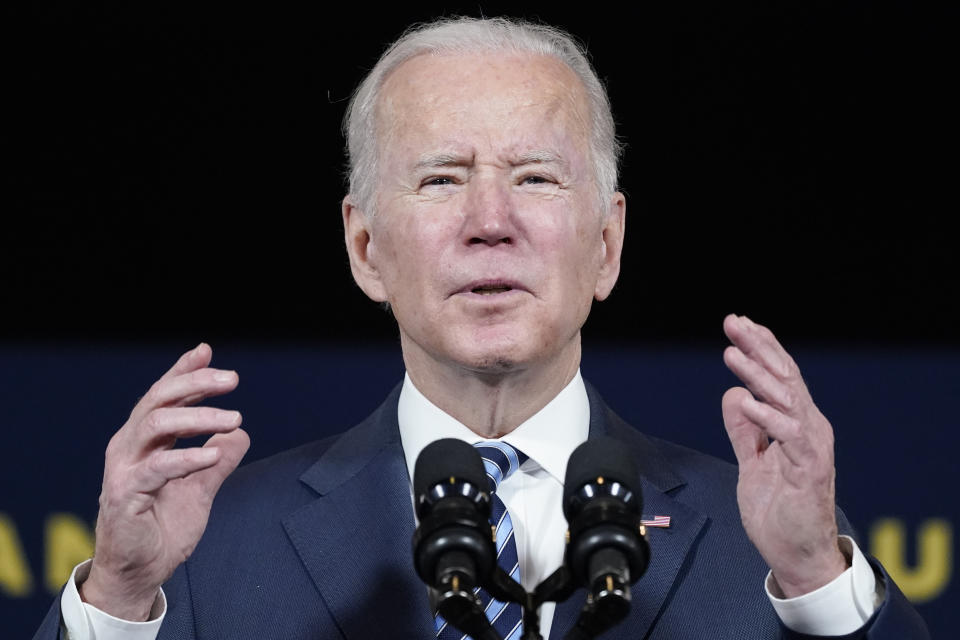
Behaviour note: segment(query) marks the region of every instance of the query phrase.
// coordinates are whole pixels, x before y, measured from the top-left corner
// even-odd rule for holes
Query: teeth
[[[479,287],[472,290],[475,294],[476,293],[483,295],[489,295],[493,294],[502,293],[511,290],[511,288],[505,286],[503,287]]]

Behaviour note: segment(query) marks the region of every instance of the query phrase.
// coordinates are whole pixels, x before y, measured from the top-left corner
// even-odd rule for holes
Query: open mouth
[[[479,286],[470,290],[473,292],[482,295],[490,295],[508,292],[512,290],[512,287],[503,285],[499,286],[489,285],[491,286]]]

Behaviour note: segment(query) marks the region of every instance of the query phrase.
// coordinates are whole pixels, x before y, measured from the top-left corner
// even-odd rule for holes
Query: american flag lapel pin
[[[641,525],[646,527],[665,528],[669,528],[670,526],[671,516],[656,515],[651,517],[647,516],[641,516]]]

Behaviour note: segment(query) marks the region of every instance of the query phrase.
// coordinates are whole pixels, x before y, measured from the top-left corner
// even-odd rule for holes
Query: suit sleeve
[[[195,636],[193,632],[192,608],[183,569],[178,569],[170,580],[163,587],[155,607],[154,616],[159,612],[164,614],[159,619],[147,624],[129,623],[112,617],[81,602],[75,586],[71,589],[78,571],[87,563],[78,566],[52,605],[35,635],[33,640],[88,640],[103,640],[107,638],[127,638],[159,640],[174,638],[178,640],[192,640]],[[177,595],[177,606],[170,608],[166,590]],[[67,630],[64,620],[71,621]]]
[[[868,561],[873,569],[876,579],[884,589],[884,596],[883,600],[863,627],[856,632],[843,636],[832,637],[853,640],[929,640],[931,636],[923,620],[880,563],[874,558],[865,554]],[[810,640],[823,637],[794,632],[781,625],[784,640]],[[837,520],[840,533],[855,537],[851,526],[842,511],[837,509]]]
[[[856,632],[845,636],[838,636],[846,640],[929,640],[931,636],[923,620],[882,567],[875,559],[868,558],[878,576],[878,580],[883,580],[886,589],[884,600],[864,627]],[[818,637],[793,632],[783,626],[783,639],[788,640],[813,640]]]

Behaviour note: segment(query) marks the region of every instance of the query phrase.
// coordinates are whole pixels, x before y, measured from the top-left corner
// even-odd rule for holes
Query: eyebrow
[[[435,154],[428,154],[421,156],[415,165],[415,169],[426,168],[452,167],[459,166],[468,166],[473,163],[473,159],[458,154],[450,153],[437,153]]]
[[[414,166],[415,169],[453,167],[469,167],[473,165],[475,159],[461,154],[440,152],[422,155]],[[565,165],[563,158],[555,152],[546,150],[532,150],[523,153],[508,161],[510,167],[518,167],[531,164],[558,164]]]
[[[539,164],[556,163],[563,164],[562,158],[555,152],[544,150],[533,150],[524,153],[510,161],[510,165],[515,167],[530,164]]]

